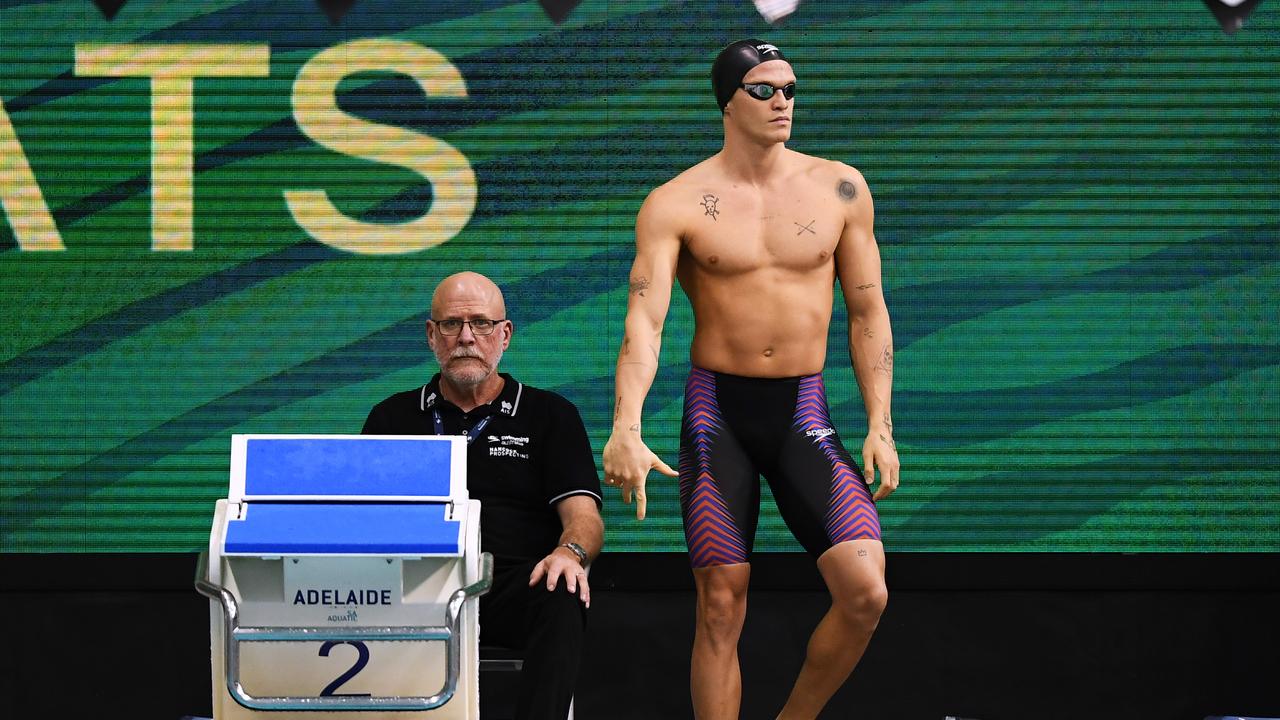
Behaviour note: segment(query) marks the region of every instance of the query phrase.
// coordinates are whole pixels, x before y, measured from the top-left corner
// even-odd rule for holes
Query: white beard
[[[504,352],[499,348],[492,364],[488,364],[485,359],[469,354],[456,354],[450,358],[437,358],[440,363],[443,375],[451,382],[462,387],[472,387],[480,384],[495,372]],[[458,357],[469,357],[479,361],[475,363],[469,363],[461,367],[451,367],[447,361]]]

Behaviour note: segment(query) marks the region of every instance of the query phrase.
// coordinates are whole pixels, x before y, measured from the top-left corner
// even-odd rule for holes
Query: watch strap
[[[577,557],[580,564],[585,564],[587,558],[587,554],[584,548],[582,548],[578,543],[568,542],[560,545],[559,547],[563,547],[569,549]]]

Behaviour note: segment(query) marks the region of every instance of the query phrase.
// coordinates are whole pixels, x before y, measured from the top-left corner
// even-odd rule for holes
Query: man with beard
[[[497,370],[514,332],[500,289],[490,279],[470,271],[444,278],[435,289],[425,335],[441,369],[426,385],[388,397],[372,409],[361,432],[379,435],[462,435],[468,440],[467,486],[471,497],[481,500],[481,548],[495,557],[494,586],[480,601],[481,641],[525,650],[516,717],[521,720],[564,720],[569,707],[578,672],[590,591],[585,567],[604,543],[599,480],[584,424],[576,408],[559,394],[530,387]]]

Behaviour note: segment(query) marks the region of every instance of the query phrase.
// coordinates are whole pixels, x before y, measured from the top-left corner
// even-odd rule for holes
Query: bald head
[[[503,321],[507,319],[504,299],[498,286],[485,276],[472,272],[461,272],[446,278],[437,285],[432,297],[431,318],[426,325],[427,340],[440,365],[443,378],[456,388],[477,387],[495,377],[504,350],[508,347],[513,331],[511,322],[500,322],[478,333],[472,325],[457,322],[482,320]],[[439,323],[462,325],[448,330],[452,335],[446,335]]]
[[[442,319],[451,316],[462,317],[470,315],[481,316],[493,319],[502,319],[506,317],[504,298],[498,286],[488,278],[478,273],[465,271],[447,277],[436,286],[431,303],[431,314],[433,318]]]

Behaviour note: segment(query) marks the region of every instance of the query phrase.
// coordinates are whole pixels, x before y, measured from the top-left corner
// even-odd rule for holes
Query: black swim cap
[[[719,106],[722,112],[750,69],[764,62],[775,60],[787,60],[776,46],[757,39],[749,38],[731,43],[720,52],[713,64],[711,71],[712,86]]]

